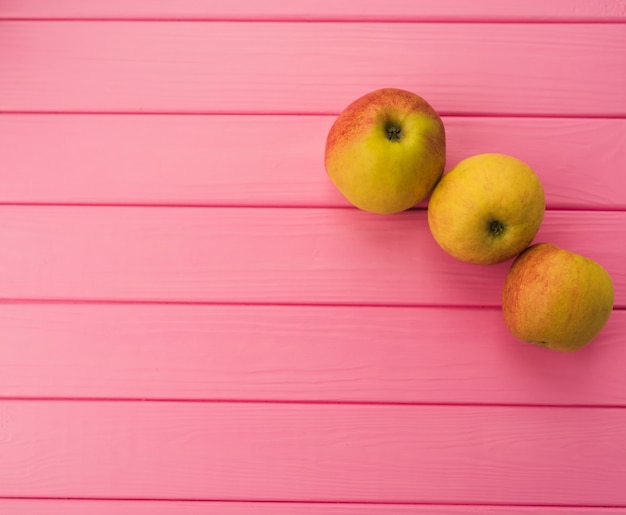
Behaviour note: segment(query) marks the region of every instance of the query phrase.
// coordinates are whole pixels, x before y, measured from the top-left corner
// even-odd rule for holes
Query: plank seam
[[[286,504],[340,505],[347,506],[368,506],[372,505],[407,506],[418,506],[483,507],[504,507],[555,508],[590,508],[605,509],[626,508],[626,505],[618,504],[572,504],[568,503],[550,504],[528,503],[509,503],[469,502],[459,502],[455,503],[431,501],[416,502],[406,501],[398,501],[366,500],[360,501],[338,500],[314,500],[262,499],[232,499],[194,498],[161,498],[127,497],[94,497],[62,496],[57,497],[49,496],[0,496],[0,500],[30,500],[53,501],[83,501],[140,502],[153,501],[177,503],[181,502],[226,503]]]
[[[338,210],[355,209],[352,205],[295,204],[268,204],[259,203],[255,204],[223,203],[212,202],[208,203],[199,203],[195,202],[183,203],[159,202],[101,202],[97,201],[81,202],[53,201],[48,202],[34,201],[10,201],[4,202],[0,200],[0,207],[55,207],[62,208],[66,207],[97,208],[140,208],[193,209],[301,209],[317,210],[321,209]],[[605,207],[586,206],[582,207],[552,207],[548,206],[545,211],[560,212],[582,212],[609,213],[626,212],[626,207],[619,206]],[[408,212],[426,211],[427,207],[419,206],[406,211]]]
[[[310,116],[338,116],[341,111],[255,111],[209,110],[184,111],[170,110],[144,110],[140,111],[122,110],[34,110],[22,110],[0,109],[0,116],[5,115],[58,115],[91,116],[97,115],[122,116],[130,115],[135,116],[275,116],[305,117]],[[626,119],[626,112],[610,113],[594,113],[588,114],[572,113],[494,112],[459,112],[442,110],[437,112],[441,117],[458,118],[506,118],[571,119],[587,120],[592,119],[608,120],[615,119],[622,120]]]
[[[626,410],[626,404],[556,404],[512,403],[430,402],[392,401],[336,400],[276,399],[263,400],[255,399],[204,399],[141,397],[98,397],[88,396],[84,397],[0,396],[0,402],[45,402],[68,403],[142,403],[165,404],[195,404],[206,405],[210,404],[257,405],[339,406],[405,407],[429,407],[450,408],[498,408],[541,409],[557,409],[576,410],[580,409],[595,410]]]
[[[529,17],[511,18],[507,17],[461,18],[439,16],[435,17],[359,17],[339,16],[335,17],[313,16],[304,16],[256,18],[238,17],[144,17],[135,16],[121,17],[55,16],[43,17],[0,17],[0,22],[58,22],[149,23],[242,23],[250,24],[273,23],[335,23],[358,24],[483,24],[517,24],[521,25],[532,24],[587,25],[626,24],[626,18],[608,18],[542,17]]]
[[[165,306],[169,305],[184,306],[251,306],[284,307],[306,307],[363,308],[410,309],[442,309],[470,310],[502,309],[500,304],[471,305],[467,304],[421,304],[401,303],[395,304],[391,303],[379,304],[374,303],[326,302],[284,302],[232,301],[219,301],[147,299],[107,299],[85,298],[0,298],[0,304],[36,304],[43,305],[47,304],[58,305],[150,305]],[[612,311],[621,311],[626,310],[626,306],[615,305]]]

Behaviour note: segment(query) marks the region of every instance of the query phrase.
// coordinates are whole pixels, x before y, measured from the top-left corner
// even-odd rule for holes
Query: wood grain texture
[[[432,238],[423,209],[392,216],[373,215],[353,208],[337,209],[239,208],[51,207],[0,206],[0,299],[41,299],[267,303],[499,306],[503,281],[510,263],[482,267],[457,261],[442,251]],[[622,261],[626,250],[626,212],[549,211],[535,241],[548,241],[597,260],[611,273],[616,289],[615,306],[626,307],[626,274]]]
[[[19,515],[83,515],[87,513],[94,515],[109,515],[113,513],[120,515],[304,515],[469,515],[619,515],[626,513],[626,508],[611,508],[595,507],[591,508],[569,507],[478,506],[413,505],[316,503],[227,502],[195,501],[73,500],[52,499],[0,499],[0,512]]]
[[[47,19],[63,18],[136,19],[262,19],[337,20],[404,20],[408,19],[429,20],[525,21],[622,21],[626,16],[626,3],[622,0],[510,0],[504,2],[497,0],[475,0],[470,3],[462,0],[422,0],[418,2],[411,0],[397,0],[393,2],[336,0],[300,0],[296,2],[286,2],[279,0],[265,0],[261,3],[253,3],[243,0],[232,0],[228,2],[207,2],[203,0],[110,0],[106,2],[87,2],[79,0],[3,0],[0,18]]]
[[[6,115],[0,115],[0,202],[19,203],[71,203],[284,206],[348,206],[347,202],[330,183],[324,170],[323,155],[326,137],[335,116],[298,116],[74,115]],[[626,119],[573,119],[445,117],[448,152],[448,169],[465,157],[485,152],[505,152],[527,162],[537,171],[543,183],[549,208],[626,209],[623,171],[626,167]]]
[[[461,24],[367,23],[109,22],[0,22],[0,48],[7,49],[0,61],[0,111],[141,112],[336,113],[360,95],[377,88],[393,86],[412,90],[426,97],[441,114],[504,114],[626,116],[626,67],[622,66],[626,47],[626,32],[621,24]]]
[[[159,499],[412,502],[598,505],[621,506],[626,505],[626,411],[619,409],[583,408],[439,407],[270,404],[98,402],[0,402],[0,497],[74,497]]]
[[[7,398],[66,398],[295,401],[323,402],[519,404],[538,405],[626,405],[626,341],[626,311],[616,311],[601,334],[590,346],[576,353],[561,354],[519,342],[508,333],[499,310],[430,308],[258,306],[4,304],[0,305],[0,396]]]
[[[623,172],[626,168],[626,0],[500,0],[296,1],[112,0],[108,2],[0,0],[0,195],[0,510],[3,515],[76,513],[268,515],[400,515],[417,514],[600,515],[626,512],[626,202]],[[501,286],[509,263],[487,268],[461,264],[439,250],[428,230],[424,207],[391,218],[369,215],[348,206],[325,177],[322,158],[325,136],[336,114],[357,96],[386,85],[422,93],[444,117],[448,131],[449,167],[467,155],[490,151],[507,152],[528,161],[543,179],[550,208],[539,237],[598,260],[614,276],[617,308],[601,336],[585,350],[563,355],[518,342],[507,332],[499,310]]]

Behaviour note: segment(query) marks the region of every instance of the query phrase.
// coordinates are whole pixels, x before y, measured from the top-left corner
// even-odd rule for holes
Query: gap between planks
[[[186,203],[151,202],[99,202],[95,201],[89,202],[53,202],[40,202],[34,201],[10,202],[0,202],[0,206],[15,207],[55,207],[110,208],[158,208],[181,209],[189,208],[198,209],[226,208],[231,209],[341,209],[353,210],[353,206],[345,205],[301,204],[263,204],[251,203],[247,204],[237,203],[221,203],[217,202],[205,203],[190,202]],[[545,211],[560,212],[592,212],[597,213],[626,212],[626,207],[609,207],[584,206],[579,208],[569,207],[565,208],[557,207],[548,207]],[[406,211],[427,211],[427,206],[420,206]]]
[[[51,16],[45,17],[11,16],[7,17],[0,17],[0,21],[17,22],[109,22],[117,23],[122,22],[168,23],[215,23],[224,22],[251,23],[341,23],[360,24],[364,23],[377,24],[409,23],[420,24],[482,24],[486,25],[499,24],[525,24],[594,25],[612,25],[626,24],[626,19],[584,19],[551,17],[514,19],[510,18],[491,18],[487,17],[474,19],[469,17],[464,18],[428,17],[378,17],[374,18],[362,17],[329,17],[323,16],[301,17],[270,17],[266,18],[258,17],[254,18],[244,17],[188,17],[182,16],[160,17],[140,17],[136,16],[120,17],[106,16],[108,17],[82,16],[71,17],[61,16],[55,17]]]
[[[621,410],[626,409],[626,404],[558,404],[486,402],[444,402],[378,401],[336,400],[274,399],[269,400],[247,399],[221,399],[157,398],[147,397],[143,398],[123,397],[75,397],[7,396],[0,396],[0,402],[38,402],[83,403],[140,403],[175,404],[222,405],[220,404],[260,406],[277,405],[312,406],[356,406],[387,407],[418,407],[451,408],[505,408],[536,409],[540,408],[551,409],[566,409]]]
[[[62,497],[42,496],[25,497],[17,496],[0,496],[0,502],[7,501],[42,502],[46,501],[74,503],[89,503],[93,502],[118,503],[131,503],[135,505],[147,503],[189,505],[193,504],[212,505],[221,505],[225,508],[233,506],[249,504],[263,506],[290,507],[299,508],[310,505],[319,507],[328,506],[341,507],[346,509],[364,507],[389,506],[395,508],[432,508],[436,510],[451,508],[484,508],[490,511],[484,513],[501,513],[490,510],[496,508],[534,508],[557,509],[560,514],[562,509],[575,509],[574,513],[567,510],[566,514],[589,513],[588,509],[600,509],[604,513],[621,513],[626,504],[587,504],[583,505],[562,503],[556,504],[528,503],[477,503],[469,502],[447,503],[424,502],[386,501],[363,501],[355,502],[326,500],[322,501],[316,500],[299,501],[276,499],[277,500],[255,499],[242,500],[189,498],[183,499],[174,498],[170,499],[163,498],[119,497],[88,497],[66,496]],[[414,515],[414,512],[397,511],[398,514]],[[353,515],[351,510],[345,515]],[[524,510],[519,513],[531,513]],[[371,514],[378,515],[378,511]],[[470,513],[479,513],[474,510]]]
[[[314,116],[338,116],[341,111],[334,111],[262,110],[243,110],[239,111],[233,110],[146,110],[142,111],[132,110],[58,110],[54,109],[44,110],[31,110],[9,109],[0,109],[0,115],[35,115],[92,116],[96,115],[103,116],[123,116],[127,115],[138,116],[266,116],[299,116],[303,117]],[[468,118],[495,118],[566,119],[595,120],[614,119],[621,120],[626,119],[626,115],[619,113],[589,113],[585,114],[550,112],[507,112],[455,111],[437,110],[438,114],[443,117]]]
[[[371,303],[343,302],[339,303],[333,302],[304,302],[300,301],[290,302],[266,301],[214,301],[190,300],[134,299],[76,298],[6,298],[0,297],[0,304],[63,305],[126,305],[131,306],[135,305],[174,306],[238,306],[293,307],[330,307],[338,309],[346,308],[409,309],[439,309],[443,308],[449,310],[501,310],[501,305],[486,304],[482,305],[460,304],[426,304],[394,303],[388,302],[384,304]],[[614,306],[613,311],[626,311],[626,306]]]

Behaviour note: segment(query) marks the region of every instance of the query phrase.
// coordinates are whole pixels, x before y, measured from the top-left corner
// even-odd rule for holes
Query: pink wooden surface
[[[20,114],[0,116],[0,146],[6,166],[0,167],[0,201],[7,203],[148,204],[153,205],[345,207],[349,205],[328,180],[319,180],[325,173],[320,152],[335,116],[278,116],[92,115],[55,115]],[[486,151],[512,154],[530,164],[539,175],[544,186],[548,207],[562,209],[626,209],[626,197],[623,192],[626,157],[626,119],[444,117],[448,145],[447,170],[465,157]],[[281,145],[267,145],[267,133],[280,135]],[[247,152],[240,152],[241,141],[246,141]],[[38,152],[23,152],[29,146],[36,146]],[[143,145],[135,144],[138,137]]]
[[[506,330],[498,309],[476,309],[307,306],[175,305],[42,303],[0,304],[0,325],[11,335],[14,346],[9,357],[0,364],[0,395],[13,398],[70,398],[78,395],[89,398],[226,400],[235,399],[315,402],[444,403],[626,406],[626,346],[622,345],[626,324],[626,312],[616,311],[596,344],[579,352],[562,355],[519,344]]]
[[[425,210],[412,210],[393,217],[382,217],[354,209],[268,208],[223,208],[60,206],[0,206],[0,283],[2,287],[0,299],[143,301],[318,304],[500,306],[502,283],[511,262],[482,268],[458,261],[443,252],[429,232]],[[622,265],[626,249],[626,211],[552,211],[547,212],[536,241],[549,241],[596,259],[606,267],[615,282],[615,305],[626,308],[626,268]]]
[[[626,33],[622,24],[442,23],[373,23],[222,22],[54,21],[44,22],[0,22],[0,45],[5,59],[0,60],[0,111],[30,112],[301,113],[338,113],[349,101],[383,84],[420,91],[441,114],[599,116],[626,116],[626,68],[623,64],[626,47]],[[278,135],[267,134],[268,143],[279,144]]]
[[[0,514],[156,513],[247,515],[569,514],[582,515],[626,513],[626,179],[626,4],[624,0],[467,1],[283,1],[118,0],[109,2],[6,0],[0,2],[0,497]],[[592,346],[564,356],[517,342],[506,330],[499,310],[500,288],[509,263],[487,268],[456,263],[436,246],[427,228],[424,206],[393,218],[370,215],[353,209],[333,188],[323,170],[323,146],[328,128],[341,108],[365,91],[384,86],[404,87],[424,95],[443,114],[448,136],[448,169],[463,158],[481,152],[508,152],[532,164],[545,186],[548,209],[538,240],[551,241],[599,260],[616,280],[616,308],[608,325]]]
[[[352,405],[283,403],[93,402],[61,401],[1,401],[3,454],[0,482],[4,496],[85,497],[100,498],[254,500],[260,501],[293,500],[340,502],[488,503],[598,505],[626,505],[626,430],[626,410],[610,408]]]
[[[3,7],[0,18],[47,19],[134,19],[234,19],[257,20],[291,19],[308,20],[348,19],[353,20],[409,20],[424,21],[435,20],[454,21],[458,20],[487,21],[547,21],[560,22],[583,21],[623,21],[626,17],[626,2],[622,0],[506,0],[474,0],[470,2],[463,0],[397,0],[393,2],[381,2],[377,0],[300,0],[296,2],[285,2],[281,0],[265,0],[261,3],[251,2],[247,0],[232,0],[228,2],[209,2],[202,0],[111,0],[105,2],[86,2],[82,0],[3,0]]]
[[[424,515],[428,514],[437,515],[619,515],[626,513],[626,508],[604,507],[550,507],[472,506],[463,505],[445,506],[429,504],[397,505],[378,505],[370,503],[307,503],[271,502],[261,503],[255,502],[181,501],[74,500],[58,500],[52,501],[36,499],[0,499],[0,508],[13,515],[82,515],[86,513],[100,515],[115,513],[121,515],[220,515]]]

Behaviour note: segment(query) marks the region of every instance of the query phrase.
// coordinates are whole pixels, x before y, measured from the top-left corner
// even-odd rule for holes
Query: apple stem
[[[501,234],[504,230],[504,226],[501,222],[497,220],[492,220],[494,221],[491,221],[489,226],[490,230],[494,236]]]
[[[388,139],[388,140],[396,142],[396,141],[400,141],[402,134],[402,130],[400,129],[402,128],[397,125],[393,124],[390,124],[385,127],[386,135]]]

